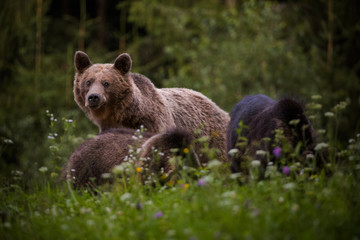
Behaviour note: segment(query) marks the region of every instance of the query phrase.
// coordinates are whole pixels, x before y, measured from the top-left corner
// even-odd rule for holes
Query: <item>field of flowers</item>
[[[74,190],[70,182],[59,181],[58,174],[69,153],[63,154],[63,149],[80,141],[73,133],[75,122],[69,119],[57,120],[53,114],[46,112],[50,119],[49,148],[54,159],[38,169],[38,179],[27,179],[23,170],[12,170],[10,179],[2,177],[0,193],[0,233],[1,239],[192,239],[360,239],[360,186],[359,182],[360,164],[360,133],[349,140],[348,145],[339,150],[334,138],[317,144],[317,151],[327,150],[329,154],[329,163],[320,171],[315,172],[295,161],[279,169],[269,164],[266,170],[266,179],[261,181],[255,178],[258,166],[255,159],[249,162],[249,175],[247,184],[238,184],[242,174],[231,174],[228,165],[214,159],[201,169],[182,166],[177,178],[161,185],[154,177],[154,182],[142,183],[137,179],[142,169],[135,169],[132,175],[118,179],[114,184],[101,186],[95,189]],[[346,107],[346,103],[342,102],[324,114],[329,120],[329,129],[319,129],[320,141],[327,139],[320,136],[331,129],[336,129],[336,123],[342,109]],[[319,105],[315,96],[309,108],[319,113]],[[310,115],[315,123],[317,115]],[[276,149],[275,154],[279,154],[282,149]],[[63,129],[62,134],[58,134],[59,128]]]

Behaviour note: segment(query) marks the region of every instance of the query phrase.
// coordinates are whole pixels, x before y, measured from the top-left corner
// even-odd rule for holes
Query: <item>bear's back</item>
[[[183,88],[165,88],[161,89],[158,89],[161,95],[166,99],[167,107],[171,109],[171,113],[173,117],[176,126],[181,127],[187,127],[188,129],[195,130],[199,128],[203,125],[204,128],[209,130],[209,131],[218,129],[223,125],[228,123],[229,117],[227,113],[221,109],[207,97],[200,93],[189,89]]]
[[[262,120],[256,118],[261,112],[265,111],[273,106],[276,102],[276,101],[262,94],[257,95],[252,95],[244,97],[241,101],[236,104],[232,111],[229,126],[227,132],[227,150],[234,148],[236,143],[238,139],[237,129],[239,128],[239,123],[242,121],[245,126],[249,127],[249,125],[255,124]],[[242,129],[243,133],[248,131],[246,129]]]

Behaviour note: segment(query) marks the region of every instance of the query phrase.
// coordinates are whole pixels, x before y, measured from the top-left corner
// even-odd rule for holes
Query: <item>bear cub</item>
[[[232,149],[236,149],[229,157],[231,161],[231,170],[233,173],[238,172],[246,172],[246,158],[249,157],[253,160],[255,159],[260,160],[262,166],[262,170],[266,169],[267,161],[276,162],[276,154],[279,158],[281,146],[287,142],[294,150],[300,142],[300,152],[304,155],[313,151],[316,140],[315,132],[309,120],[305,114],[304,108],[300,102],[291,98],[284,98],[276,101],[264,95],[251,95],[245,97],[239,102],[235,106],[231,114],[231,119],[228,127],[227,136],[227,152],[231,151]],[[275,142],[277,130],[282,130],[283,139],[277,143]],[[264,151],[270,152],[270,159],[268,159]],[[244,125],[240,130],[239,125]]]
[[[71,155],[67,163],[62,170],[62,179],[71,179],[75,188],[100,185],[110,180],[104,179],[102,174],[111,173],[115,166],[120,165],[125,162],[129,155],[130,146],[133,148],[132,153],[137,155],[138,159],[136,163],[132,163],[134,168],[140,167],[142,169],[147,168],[151,173],[158,174],[162,172],[170,176],[175,169],[175,165],[169,162],[170,157],[175,156],[181,156],[184,160],[188,160],[195,159],[193,162],[188,162],[188,164],[200,165],[200,163],[195,161],[197,158],[191,158],[193,152],[190,146],[193,140],[191,134],[185,130],[178,128],[171,129],[159,134],[155,134],[147,132],[141,132],[138,130],[121,128],[117,129],[109,129],[104,131],[94,138],[88,140],[78,147]],[[174,149],[178,150],[174,154]]]

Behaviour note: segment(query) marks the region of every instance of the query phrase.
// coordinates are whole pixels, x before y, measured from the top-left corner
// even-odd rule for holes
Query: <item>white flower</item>
[[[13,144],[13,141],[10,139],[5,139],[2,141],[6,144]]]
[[[334,113],[332,112],[326,112],[324,115],[324,116],[329,117],[329,118],[334,117]]]
[[[266,151],[262,150],[257,150],[256,153],[256,155],[263,156],[264,156],[268,153]]]
[[[310,153],[306,155],[306,159],[309,160],[311,160],[315,158],[316,157],[312,154]]]
[[[113,173],[116,174],[120,174],[124,171],[124,167],[121,165],[116,165],[112,170]]]
[[[236,192],[234,191],[226,191],[228,192],[224,192],[222,195],[223,197],[228,198],[236,198]]]
[[[131,199],[132,195],[129,193],[124,193],[120,198],[120,200],[124,202],[130,199]]]
[[[208,163],[208,167],[209,169],[216,168],[220,166],[221,166],[222,163],[218,160],[215,159],[213,160]]]
[[[227,153],[232,156],[236,154],[237,152],[238,154],[238,149],[234,149],[236,148],[232,149]]]
[[[295,184],[291,182],[289,183],[287,183],[282,187],[286,190],[291,190],[295,188]]]
[[[328,144],[321,142],[323,143],[320,143],[315,146],[315,150],[318,151],[323,149],[328,148]]]
[[[43,166],[39,168],[39,171],[43,173],[47,172],[48,170],[48,168],[44,166]]]
[[[320,95],[314,95],[310,97],[314,100],[318,100],[322,98],[322,96]]]
[[[111,173],[104,173],[100,176],[102,177],[100,178],[107,179],[111,178]]]
[[[261,164],[262,163],[258,160],[254,160],[251,162],[251,166],[254,167],[259,167]]]

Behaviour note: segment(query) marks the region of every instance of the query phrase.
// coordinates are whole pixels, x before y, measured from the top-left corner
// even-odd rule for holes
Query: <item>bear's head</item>
[[[129,73],[132,65],[132,61],[128,53],[124,53],[118,56],[113,64],[92,64],[87,54],[81,51],[77,51],[74,58],[76,70],[74,85],[74,96],[75,100],[79,106],[90,118],[96,124],[101,128],[103,127],[103,120],[110,120],[113,113],[114,112],[110,109],[115,106],[119,109],[126,107],[128,103],[132,101],[131,97],[132,89],[132,85],[131,78]]]

